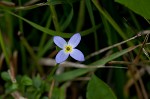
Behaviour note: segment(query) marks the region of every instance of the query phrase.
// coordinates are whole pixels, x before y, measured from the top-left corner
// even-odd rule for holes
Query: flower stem
[[[55,72],[59,65],[60,64],[56,64],[52,70],[50,74],[47,79],[49,81],[51,81],[51,84],[48,96],[49,98],[50,99],[51,99],[54,86],[55,82],[55,79],[54,81],[53,76]]]
[[[53,78],[53,76],[55,72],[59,65],[60,64],[56,64],[52,70],[49,76],[48,75],[48,79],[50,82]]]

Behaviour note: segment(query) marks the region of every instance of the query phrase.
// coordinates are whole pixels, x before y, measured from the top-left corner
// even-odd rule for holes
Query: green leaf
[[[57,81],[61,82],[69,80],[71,80],[86,73],[89,71],[91,71],[91,69],[78,69],[70,71],[60,74],[61,75],[58,75],[54,76],[54,77]],[[93,69],[92,68],[92,70],[93,70]]]
[[[87,90],[87,94],[85,95],[87,95],[87,99],[118,99],[116,97],[109,86],[97,77],[98,76],[93,75],[91,79],[88,84]]]
[[[2,79],[6,81],[10,81],[11,79],[8,72],[2,72],[1,75]]]
[[[37,89],[41,87],[40,86],[42,85],[42,80],[38,74],[37,77],[33,78],[33,84]]]
[[[7,10],[3,10],[10,14],[24,21],[32,26],[38,30],[39,30],[50,35],[55,36],[57,35],[65,38],[69,38],[75,33],[67,33],[59,32],[46,28],[41,26],[37,24],[22,17],[18,15]],[[100,27],[100,24],[99,24],[94,27],[88,29],[80,32],[81,31],[79,31],[81,35],[82,36],[83,36],[87,35],[91,33]]]
[[[31,79],[27,76],[23,76],[21,79],[21,84],[24,85],[28,85],[26,86],[32,85],[32,79]]]
[[[60,89],[56,87],[54,87],[53,90],[51,99],[61,99],[59,98],[60,94]]]
[[[17,90],[18,88],[18,84],[16,83],[14,83],[10,85],[8,83],[9,87],[8,85],[5,91],[6,94],[7,92],[7,94]]]
[[[41,99],[49,99],[49,98],[45,96]]]
[[[150,3],[150,0],[114,0],[117,2],[125,6],[133,11],[138,14],[148,19],[150,19],[150,5],[149,7]]]

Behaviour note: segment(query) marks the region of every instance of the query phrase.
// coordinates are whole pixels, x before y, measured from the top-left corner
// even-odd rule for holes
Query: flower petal
[[[73,49],[73,52],[71,54],[70,52],[70,56],[76,60],[80,61],[84,61],[85,60],[84,57],[83,53],[79,50],[77,49]]]
[[[56,56],[55,61],[56,59],[56,63],[60,63],[64,61],[68,58],[69,54],[66,54],[62,49],[61,52],[60,50]]]
[[[77,33],[73,35],[70,39],[68,43],[70,45],[74,48],[78,45],[81,39],[81,35],[78,33]]]
[[[54,36],[53,40],[55,44],[59,47],[63,49],[64,45],[68,43],[61,37],[59,36]]]

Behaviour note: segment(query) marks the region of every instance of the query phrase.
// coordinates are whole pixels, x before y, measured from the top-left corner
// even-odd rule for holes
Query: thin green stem
[[[24,47],[21,43],[20,45],[21,51],[21,61],[22,65],[23,69],[22,67],[24,73],[25,71],[26,73],[26,62],[27,64],[26,52]]]
[[[23,23],[21,19],[19,19],[19,27],[22,34],[23,34]],[[19,16],[22,16],[22,12],[23,11],[19,10]],[[21,6],[21,0],[19,0],[19,6]]]
[[[10,42],[10,48],[14,47],[13,46],[14,41],[13,32],[13,28],[12,17],[7,13],[3,14],[5,15],[6,25],[6,32],[8,35]]]
[[[56,31],[60,31],[60,28],[58,20],[56,10],[55,12],[55,7],[54,6],[50,4],[50,8],[52,16],[53,21]]]
[[[91,4],[91,0],[86,0],[86,4],[89,14],[92,25],[94,28],[96,26],[95,23],[93,12]],[[97,30],[94,30],[94,34],[95,46],[95,50],[98,50],[98,37],[96,31]]]
[[[38,63],[38,59],[33,50],[30,46],[26,40],[22,35],[20,38],[23,44],[26,48],[29,53],[37,66],[38,70],[42,75],[43,73],[43,69]]]
[[[49,76],[48,75],[48,79],[50,82],[53,78],[53,76],[59,65],[60,64],[56,64],[56,67],[55,65],[51,72]]]
[[[108,45],[112,45],[113,44],[112,40],[113,42],[114,36],[112,39],[111,33],[111,29],[107,20],[102,16],[101,16],[103,24],[104,24],[104,28],[107,36],[108,44]]]
[[[20,43],[21,53],[21,61],[24,73],[26,70],[26,62],[27,64],[26,59],[27,61],[26,56],[25,52],[26,54],[24,46],[21,44]],[[19,22],[19,29],[22,35],[24,35],[23,28],[23,21],[22,20],[18,18]],[[22,10],[19,10],[19,16],[23,17],[22,16]],[[21,6],[21,0],[18,0],[19,6]]]
[[[43,33],[39,46],[39,50],[38,55],[39,57],[39,54],[43,48],[44,44],[46,40],[47,34],[45,33]],[[46,26],[47,28],[51,25],[52,17],[50,16],[47,22]]]
[[[85,2],[86,1],[82,0],[80,2],[80,7],[78,16],[76,28],[76,32],[77,32],[81,31],[82,27],[83,26],[85,17],[84,18],[85,14]]]
[[[133,21],[135,25],[138,30],[141,30],[141,28],[138,21],[137,20],[134,14],[130,11],[129,12]]]
[[[112,18],[107,12],[106,10],[102,9],[101,5],[99,4],[97,0],[92,0],[92,1],[98,10],[108,21],[114,28],[115,30],[116,28],[116,30],[123,39],[125,40],[128,38],[126,36],[119,26]]]
[[[9,68],[10,63],[9,59],[9,55],[8,55],[7,51],[3,38],[2,33],[0,28],[0,44],[5,57],[8,68]]]

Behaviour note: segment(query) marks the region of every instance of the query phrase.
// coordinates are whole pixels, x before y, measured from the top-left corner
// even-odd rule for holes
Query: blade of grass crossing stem
[[[64,31],[68,26],[70,24],[73,17],[74,13],[73,7],[71,5],[71,10],[68,16],[63,23],[60,28],[61,28],[61,31]]]
[[[120,28],[118,25],[106,11],[102,9],[102,8],[98,2],[97,0],[92,0],[92,1],[98,10],[108,21],[109,23],[110,21],[110,23],[116,30],[124,40],[127,39],[127,38],[124,33]]]
[[[102,16],[101,17],[102,21],[104,25],[104,28],[106,32],[108,43],[107,41],[108,45],[112,45],[113,43],[114,37],[114,35],[112,39],[111,32],[112,34],[111,27],[109,25],[107,20]]]
[[[42,50],[43,47],[47,37],[47,34],[43,33],[39,46],[38,56],[42,56],[40,55],[39,55]],[[47,22],[46,27],[46,28],[50,27],[52,19],[52,17],[50,16]]]
[[[39,51],[38,56],[39,57],[41,57],[52,47],[53,43],[53,39],[51,39],[43,46],[42,50]]]
[[[92,8],[91,4],[91,0],[86,0],[86,4],[90,18],[91,22],[93,27],[95,27],[95,22]],[[95,46],[95,50],[98,50],[98,39],[97,35],[96,30],[94,30],[94,34]]]
[[[3,10],[5,11],[12,15],[17,17],[23,20],[35,28],[41,31],[50,35],[54,35],[53,36],[57,35],[68,38],[72,36],[73,34],[74,33],[67,34],[69,33],[63,33],[52,30],[46,28],[41,26],[26,19],[18,15],[7,10]]]
[[[26,19],[11,12],[7,10],[3,10],[5,11],[12,15],[17,17],[23,20],[35,28],[41,31],[50,35],[55,36],[57,35],[65,38],[69,38],[75,33],[67,33],[59,32],[49,29],[45,28],[41,26]],[[91,33],[95,30],[99,28],[101,25],[102,24],[99,24],[94,27],[88,29],[80,32],[81,34],[81,36],[85,36]]]
[[[106,10],[102,9],[102,8],[98,2],[98,0],[92,0],[93,3],[101,14],[103,15],[114,28],[125,41],[127,38],[125,34],[121,29],[119,26],[112,18],[107,12]],[[132,46],[134,45],[130,42],[126,43],[131,46]]]

